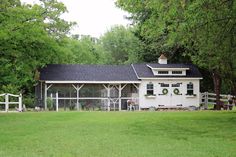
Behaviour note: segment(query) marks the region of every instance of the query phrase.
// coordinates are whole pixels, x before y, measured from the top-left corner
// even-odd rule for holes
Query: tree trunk
[[[221,90],[221,79],[220,75],[216,72],[213,72],[213,76],[212,74],[214,86],[214,91],[216,95],[216,105],[214,105],[214,109],[216,110],[220,110],[221,108],[220,94]]]

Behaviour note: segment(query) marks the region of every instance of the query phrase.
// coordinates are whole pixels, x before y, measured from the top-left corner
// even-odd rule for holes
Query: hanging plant
[[[168,89],[164,88],[162,91],[162,94],[165,95],[168,93]]]
[[[180,93],[179,89],[177,88],[176,87],[173,91],[173,92],[175,95],[179,95]]]

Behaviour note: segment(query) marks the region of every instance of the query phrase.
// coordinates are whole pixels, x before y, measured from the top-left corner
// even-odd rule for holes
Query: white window
[[[147,89],[147,95],[154,95],[154,87],[153,83],[149,83],[149,85],[148,83],[146,87]]]
[[[172,84],[171,87],[180,87],[180,84],[182,83],[175,83],[177,84]]]
[[[187,83],[187,95],[193,95],[194,94],[193,89],[193,83],[191,82],[190,81],[188,85]]]
[[[169,87],[169,84],[161,83],[161,87]]]
[[[182,71],[172,71],[172,74],[182,74]]]
[[[166,71],[158,71],[158,74],[168,74],[170,72]]]

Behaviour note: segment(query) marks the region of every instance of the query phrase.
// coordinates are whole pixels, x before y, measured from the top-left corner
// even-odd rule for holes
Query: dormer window
[[[158,74],[168,74],[170,72],[166,71],[158,71]]]
[[[182,71],[172,71],[172,74],[182,74],[184,72]]]
[[[194,94],[193,91],[193,83],[191,82],[190,81],[188,85],[187,83],[187,95],[193,95]]]
[[[147,89],[147,95],[154,95],[154,87],[153,83],[149,83],[149,85],[148,83],[146,87]]]

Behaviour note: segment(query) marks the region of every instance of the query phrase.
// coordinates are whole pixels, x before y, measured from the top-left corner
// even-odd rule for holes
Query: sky
[[[123,17],[128,16],[128,13],[123,11],[115,6],[115,0],[57,0],[62,2],[66,5],[68,12],[61,17],[68,21],[73,21],[77,22],[77,26],[74,27],[71,33],[74,34],[90,35],[94,37],[99,37],[107,31],[111,26],[118,25],[123,25],[125,26],[130,24],[130,21],[129,21]],[[33,3],[37,3],[38,0],[20,0],[23,2],[33,4]]]

